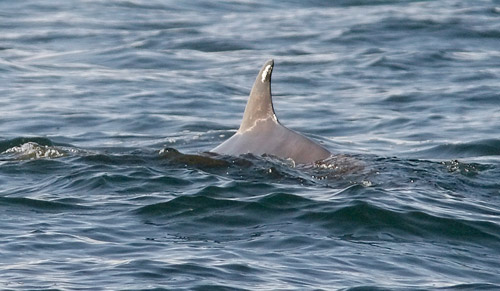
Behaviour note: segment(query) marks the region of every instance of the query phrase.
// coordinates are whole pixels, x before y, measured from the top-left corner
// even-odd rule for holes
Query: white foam
[[[28,159],[55,158],[67,156],[67,152],[63,150],[53,146],[40,145],[34,142],[29,142],[18,146],[16,146],[8,149],[3,153],[8,154],[13,154],[17,156],[21,159]]]

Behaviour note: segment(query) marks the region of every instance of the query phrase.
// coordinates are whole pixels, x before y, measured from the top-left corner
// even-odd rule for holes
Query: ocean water
[[[33,1],[0,1],[0,290],[487,290],[500,290],[500,1],[396,1],[343,0],[277,1],[233,0],[216,1],[76,0]],[[318,141],[335,153],[330,164],[297,166],[289,161],[257,156],[224,157],[205,154],[232,135],[238,128],[251,86],[263,62],[274,58],[273,87],[275,112],[283,124]]]

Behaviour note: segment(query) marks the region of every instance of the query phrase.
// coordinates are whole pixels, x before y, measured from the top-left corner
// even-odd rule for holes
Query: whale
[[[248,101],[246,105],[241,123],[239,128],[235,134],[221,144],[211,150],[210,152],[222,155],[237,156],[245,154],[251,154],[260,156],[265,155],[274,156],[283,159],[291,159],[297,164],[309,164],[329,158],[332,154],[326,148],[314,141],[282,125],[275,113],[272,100],[271,87],[271,77],[274,65],[274,60],[270,59],[264,64],[256,78],[250,93]]]

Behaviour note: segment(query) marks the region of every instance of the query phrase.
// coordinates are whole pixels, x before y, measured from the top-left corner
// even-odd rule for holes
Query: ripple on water
[[[436,159],[451,158],[470,158],[474,157],[495,156],[500,156],[500,139],[485,139],[472,142],[464,143],[460,143],[446,144],[438,145],[428,149],[419,152],[419,154],[430,156]]]
[[[50,201],[43,199],[36,199],[17,197],[0,197],[0,204],[7,206],[20,208],[35,209],[39,211],[57,212],[61,212],[75,210],[84,210],[89,208],[67,201],[67,202]]]
[[[378,290],[387,289],[497,290],[500,285],[500,212],[500,144],[498,137],[499,96],[498,9],[491,1],[398,1],[394,0],[286,1],[121,1],[0,1],[1,21],[0,45],[0,254],[0,289],[125,289],[307,289]],[[335,154],[330,161],[303,166],[268,156],[217,156],[205,152],[235,133],[259,65],[269,57],[277,60],[273,88],[278,116],[289,126],[318,139]]]

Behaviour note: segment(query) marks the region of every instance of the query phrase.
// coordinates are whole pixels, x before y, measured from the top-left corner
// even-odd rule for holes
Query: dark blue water
[[[202,290],[303,290],[307,289],[380,290],[500,290],[500,1],[474,1],[222,1],[27,1],[0,1],[0,289],[105,290],[189,289]],[[276,112],[282,123],[320,142],[338,156],[327,165],[296,166],[270,157],[213,157],[203,154],[227,139],[238,128],[252,83],[264,61],[274,57],[273,89]]]

